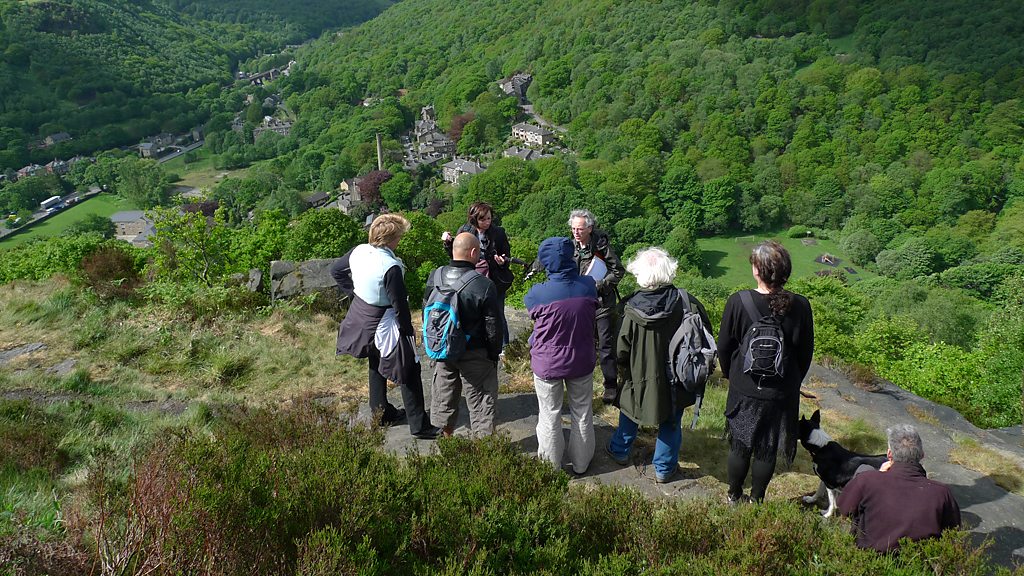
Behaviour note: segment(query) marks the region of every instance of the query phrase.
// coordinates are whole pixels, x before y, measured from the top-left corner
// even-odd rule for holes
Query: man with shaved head
[[[466,232],[456,235],[452,245],[452,259],[450,263],[433,271],[426,284],[424,299],[425,305],[434,289],[450,289],[459,284],[463,285],[457,294],[459,318],[467,338],[466,351],[454,360],[439,360],[435,363],[431,394],[431,417],[447,437],[452,435],[458,418],[459,399],[464,391],[469,410],[470,428],[474,435],[492,434],[495,430],[495,407],[498,389],[497,366],[502,346],[504,320],[496,287],[490,279],[476,271],[476,264],[479,259],[480,244],[475,234]]]

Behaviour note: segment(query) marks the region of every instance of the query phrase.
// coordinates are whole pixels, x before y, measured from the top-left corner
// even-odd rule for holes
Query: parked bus
[[[42,210],[47,210],[56,206],[61,202],[61,196],[53,196],[43,201],[40,205]]]

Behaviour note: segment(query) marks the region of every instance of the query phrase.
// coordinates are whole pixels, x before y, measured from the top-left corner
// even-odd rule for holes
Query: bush
[[[138,271],[135,266],[134,257],[121,247],[114,245],[102,246],[82,260],[81,267],[85,284],[92,289],[99,296],[104,299],[115,298],[126,298],[132,296],[141,282]]]
[[[568,477],[548,464],[522,454],[519,446],[496,436],[477,441],[456,438],[439,441],[436,454],[409,453],[405,463],[381,450],[381,435],[370,430],[339,427],[335,414],[304,400],[291,410],[237,410],[208,435],[167,437],[136,463],[132,479],[124,487],[91,481],[103,512],[91,530],[105,558],[129,558],[133,567],[173,567],[174,572],[230,574],[271,573],[324,574],[484,574],[544,572],[549,574],[816,573],[986,574],[990,569],[981,550],[973,547],[967,532],[948,532],[939,540],[906,544],[898,557],[857,549],[844,523],[826,523],[791,501],[732,509],[706,500],[654,500],[626,487],[569,485]]]
[[[815,229],[809,226],[797,224],[788,229],[786,236],[790,238],[796,238],[815,237]]]

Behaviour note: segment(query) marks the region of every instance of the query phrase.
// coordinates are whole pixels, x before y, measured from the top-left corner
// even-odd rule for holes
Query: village
[[[410,173],[427,166],[437,170],[443,182],[456,187],[465,183],[467,178],[487,170],[483,158],[457,155],[456,142],[439,127],[434,106],[430,104],[422,107],[418,118],[411,129],[400,135],[402,168]],[[554,127],[535,114],[525,94],[533,78],[527,73],[517,73],[496,83],[502,93],[517,99],[520,110],[535,123],[519,122],[513,125],[507,140],[510,145],[502,151],[500,157],[513,157],[531,161],[553,156],[552,151],[569,152],[559,142]],[[160,133],[144,139],[139,144],[121,149],[137,153],[141,158],[152,159],[162,163],[199,148],[204,144],[204,128],[198,126],[183,134]],[[311,209],[337,209],[347,214],[364,201],[359,189],[364,175],[343,180],[334,191],[314,191],[305,198]],[[250,126],[253,143],[270,133],[288,137],[293,124],[292,115],[285,106],[279,93],[271,93],[260,102],[266,114],[258,125]],[[138,246],[148,246],[154,232],[153,223],[141,209],[116,212],[110,218],[115,226],[115,237]],[[89,191],[77,192],[64,197],[56,196],[45,200],[27,221],[15,217],[6,219],[7,229],[0,229],[0,237],[44,220],[64,208],[99,193],[100,189],[93,187]],[[79,162],[96,162],[94,157],[77,156],[68,160],[55,159],[46,165],[30,164],[8,175],[0,174],[0,183],[43,174],[66,175]],[[251,86],[262,86],[280,77],[289,75],[293,60],[283,69],[275,68],[258,74],[238,73],[238,80],[247,82]],[[49,147],[72,138],[66,132],[45,137],[39,147]],[[241,134],[247,129],[242,110],[231,123],[231,130]],[[377,170],[385,170],[385,157],[378,134]],[[201,200],[204,192],[190,189],[179,191],[191,200]],[[369,97],[359,103],[369,108],[379,102],[379,98]],[[256,101],[255,95],[248,94],[244,102],[248,106]],[[374,217],[367,215],[365,226]]]

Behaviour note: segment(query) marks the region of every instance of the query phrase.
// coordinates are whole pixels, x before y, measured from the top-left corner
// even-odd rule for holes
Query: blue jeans
[[[660,424],[657,435],[655,451],[653,457],[653,464],[657,477],[665,477],[672,473],[678,466],[678,461],[682,438],[681,429],[682,410],[677,410],[665,421]],[[619,424],[609,443],[609,450],[618,458],[624,459],[628,457],[629,452],[638,432],[638,424],[620,412]]]

